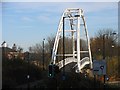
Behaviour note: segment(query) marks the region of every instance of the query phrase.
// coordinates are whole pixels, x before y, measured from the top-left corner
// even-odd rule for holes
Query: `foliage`
[[[107,62],[107,74],[110,78],[114,78],[114,80],[119,77],[120,77],[119,71],[120,69],[119,64],[120,66],[120,60],[118,41],[117,42],[118,38],[117,33],[116,35],[112,34],[116,32],[115,31],[111,29],[105,29],[101,30],[103,29],[99,30],[96,34],[96,36],[90,39],[91,46],[92,56],[94,61],[94,59],[98,60],[102,60],[103,58],[103,51],[105,54],[105,58]],[[105,42],[103,44],[103,37],[104,39]]]
[[[107,29],[105,30],[104,28],[103,30],[99,30],[96,35],[96,36],[90,39],[91,45],[92,54],[94,58],[98,59],[97,56],[100,55],[102,56],[103,54],[103,50],[105,52],[105,56],[109,56],[108,57],[117,55],[118,50],[117,52],[118,49],[116,48],[118,48],[117,45],[117,35],[114,35],[113,32],[115,32],[111,29]],[[104,41],[103,43],[103,39],[104,37]],[[102,59],[101,57],[100,59]]]
[[[16,86],[27,83],[28,79],[27,81],[27,76],[29,73],[30,77],[30,82],[32,82],[36,80],[41,79],[41,70],[39,68],[32,64],[29,65],[29,72],[28,69],[28,62],[18,59],[10,60],[5,59],[7,60],[3,60],[2,65],[2,80],[3,88],[15,87]]]

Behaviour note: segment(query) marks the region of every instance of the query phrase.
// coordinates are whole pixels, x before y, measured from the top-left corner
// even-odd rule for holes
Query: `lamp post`
[[[103,60],[105,60],[105,35],[109,35],[107,34],[103,34]]]
[[[30,68],[29,64],[30,66],[29,57],[29,52],[26,52],[25,55],[25,60],[27,60],[27,65],[28,63],[27,68],[27,83],[28,81],[27,85],[27,89],[29,90],[30,89],[30,85],[29,81],[30,77]]]
[[[103,59],[104,61],[106,56],[104,55],[106,55],[105,52],[105,36],[107,35],[108,37],[108,34],[103,34]],[[113,32],[115,33],[111,33],[110,35],[115,35],[117,33]],[[105,74],[104,76],[104,88],[105,86]]]
[[[107,34],[103,34],[103,60],[105,60],[105,35],[109,35]],[[105,87],[105,77],[106,75],[105,74],[103,75],[104,79],[104,89]]]
[[[106,56],[105,55],[105,36],[107,35],[108,37],[108,34],[103,34],[103,59],[104,61]],[[111,35],[116,35],[115,31],[114,33],[109,34]]]
[[[45,39],[43,39],[43,71],[44,69],[44,43]]]
[[[114,55],[114,46],[115,48],[114,43],[115,39],[113,40],[112,41],[112,45],[111,46],[112,50],[111,57],[113,64],[113,70],[112,68],[113,72],[112,72],[113,74],[115,70],[114,66],[115,68],[114,63],[114,59],[112,59]],[[112,35],[116,35],[115,31],[114,33],[110,34]]]
[[[115,54],[114,53],[113,48],[115,47],[113,42],[116,41],[114,40],[116,39],[112,40],[112,46],[111,44],[112,50],[113,55],[111,53],[111,57]],[[111,35],[116,35],[115,31],[114,33],[110,34]]]
[[[65,59],[64,55],[65,51],[64,39],[65,33],[64,35],[65,29],[64,31],[65,27],[65,17],[63,17],[63,76],[63,80],[65,80],[65,69],[64,64],[65,66],[65,60],[64,59]]]

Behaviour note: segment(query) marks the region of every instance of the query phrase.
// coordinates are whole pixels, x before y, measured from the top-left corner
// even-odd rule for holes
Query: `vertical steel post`
[[[65,17],[63,17],[63,78],[65,78],[65,59],[64,61],[65,57],[64,58],[65,51],[65,47],[64,40],[65,36],[64,38],[65,35],[64,34],[65,30],[64,32],[65,26]]]
[[[73,54],[73,58],[75,58],[75,41],[74,36],[74,32],[72,32],[72,46],[73,50],[72,48]]]
[[[30,90],[30,65],[29,56],[29,52],[26,53],[26,58],[28,62],[28,73],[27,77],[28,83],[27,87],[29,87],[26,89]]]
[[[80,72],[80,16],[77,16],[77,21],[78,19],[77,24],[77,60],[78,68],[78,72]],[[80,13],[80,12],[79,11],[79,13]]]
[[[43,71],[44,69],[44,40],[46,39],[43,39]]]
[[[105,35],[107,34],[103,34],[103,60],[105,60]],[[105,75],[103,75],[104,79],[104,89],[105,87]]]
[[[103,61],[105,58],[105,35],[107,34],[103,34]]]

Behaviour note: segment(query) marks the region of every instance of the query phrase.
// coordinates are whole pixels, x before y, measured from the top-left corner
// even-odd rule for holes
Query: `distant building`
[[[21,53],[17,51],[17,48],[15,44],[14,43],[12,48],[7,47],[7,43],[5,41],[1,44],[2,48],[1,46],[0,49],[3,49],[1,50],[2,52],[2,56],[10,60],[12,59],[19,58],[23,60],[24,58],[24,53]]]
[[[13,44],[12,48],[8,47],[6,42],[5,41],[0,45],[3,47],[0,47],[0,51],[2,51],[2,58],[7,58],[9,60],[19,59],[27,61],[29,60],[30,62],[31,63],[39,67],[40,67],[40,65],[41,61],[40,61],[42,57],[43,56],[38,55],[40,54],[34,53],[29,53],[28,51],[24,52],[23,53],[23,49],[20,47],[17,48],[16,44]]]
[[[17,51],[17,47],[16,44],[13,44],[12,50]]]
[[[0,45],[3,47],[7,47],[7,43],[5,41]]]

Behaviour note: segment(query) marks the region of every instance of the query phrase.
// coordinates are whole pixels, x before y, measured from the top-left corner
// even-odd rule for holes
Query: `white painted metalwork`
[[[90,64],[90,60],[89,57],[86,57],[81,60],[80,61],[81,66],[80,67],[80,71],[85,65]]]
[[[3,47],[7,47],[7,43],[5,41],[0,45]]]
[[[68,58],[66,58],[65,61],[65,65],[66,65],[73,62],[77,62],[77,59],[72,57]],[[55,64],[59,66],[59,68],[60,70],[63,66],[63,60],[62,60],[59,62]]]
[[[58,47],[59,41],[61,37],[63,32],[63,17],[65,17],[65,21],[64,19],[65,23],[69,23],[67,22],[66,21],[69,21],[70,25],[66,27],[69,27],[71,28],[69,29],[64,28],[66,29],[64,30],[65,32],[69,32],[71,33],[72,43],[72,52],[74,52],[70,54],[66,54],[63,56],[68,56],[72,57],[72,59],[68,58],[69,59],[65,59],[65,65],[71,62],[77,61],[76,62],[78,63],[76,64],[78,69],[77,68],[78,72],[80,72],[84,65],[85,66],[86,64],[90,64],[90,68],[92,69],[92,63],[91,52],[89,38],[86,24],[85,19],[83,12],[83,10],[78,8],[70,8],[66,9],[62,15],[62,16],[59,23],[58,29],[55,40],[53,48],[52,55],[51,63],[55,64],[61,67],[59,67],[59,68],[63,67],[59,65],[61,64],[62,65],[61,63],[64,61],[61,60],[58,64],[56,61],[56,57],[59,57],[64,55],[62,54],[57,54]],[[82,51],[80,47],[80,43],[81,27],[85,28],[84,29],[85,34],[87,41],[87,50]],[[81,57],[81,53],[84,53],[88,54],[89,57]],[[75,52],[75,50],[75,38],[77,42],[77,47]],[[84,63],[81,62],[85,61],[84,62]]]
[[[82,60],[81,59],[79,63],[81,66],[80,67],[80,71],[85,65],[90,64],[90,62],[89,57],[86,57],[84,58]],[[77,59],[72,57],[68,58],[66,58],[65,61],[65,65],[66,65],[73,62],[77,62]],[[55,64],[59,66],[59,68],[60,70],[63,66],[63,60],[62,60],[59,62]],[[78,64],[77,64],[73,67],[76,67]]]

